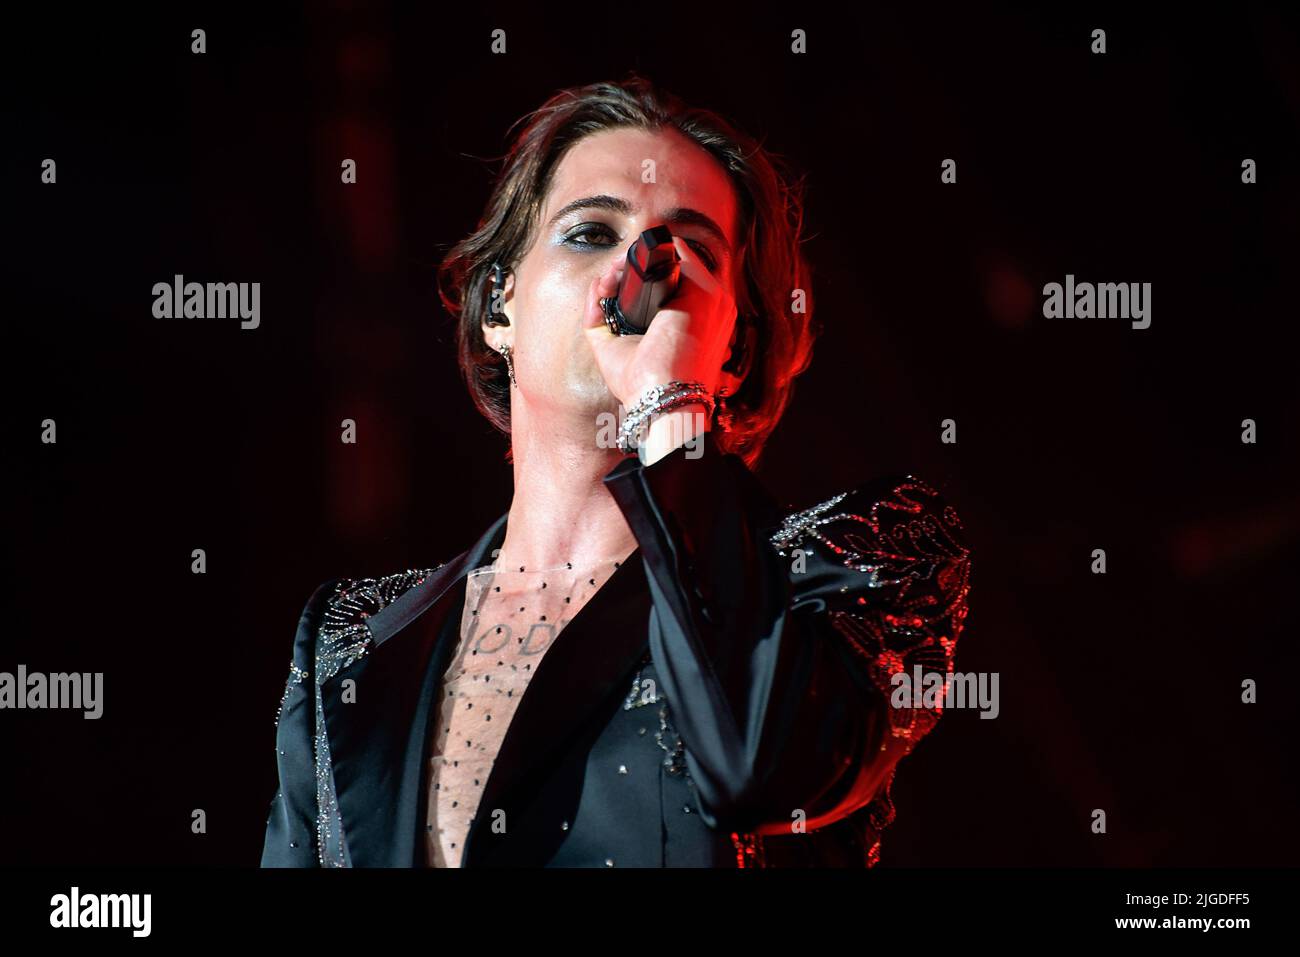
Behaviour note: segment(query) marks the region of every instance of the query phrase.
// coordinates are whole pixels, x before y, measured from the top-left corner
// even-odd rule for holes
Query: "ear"
[[[485,341],[494,351],[498,351],[502,344],[512,343],[514,320],[513,294],[515,287],[515,275],[513,269],[507,273],[499,298],[493,287],[490,272],[488,283],[488,309],[481,324],[481,328]],[[500,310],[500,314],[509,320],[509,325],[492,324],[485,320],[491,315],[494,308]],[[493,300],[499,299],[499,303]]]

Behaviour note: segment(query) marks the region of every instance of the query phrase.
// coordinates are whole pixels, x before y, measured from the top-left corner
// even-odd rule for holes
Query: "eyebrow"
[[[600,194],[577,199],[567,204],[554,215],[549,222],[548,228],[552,227],[562,218],[572,212],[587,209],[600,209],[628,216],[640,211],[638,207],[621,198],[605,194]],[[700,227],[715,237],[722,246],[728,256],[732,256],[732,248],[723,231],[711,217],[695,209],[687,207],[677,207],[667,211],[664,217],[666,223],[677,225],[692,225]]]

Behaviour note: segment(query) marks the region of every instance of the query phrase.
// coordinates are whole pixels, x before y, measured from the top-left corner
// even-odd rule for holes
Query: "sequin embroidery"
[[[659,727],[655,735],[656,744],[665,754],[662,763],[663,770],[670,775],[683,775],[686,780],[691,779],[684,759],[684,745],[671,721],[667,699],[651,679],[643,679],[644,666],[650,663],[650,656],[648,652],[642,661],[623,706],[624,711],[659,703]]]
[[[298,667],[296,663],[291,661],[289,676],[275,716],[275,725],[278,731],[282,716],[285,703],[295,687],[299,684],[308,676],[308,672]]]
[[[350,862],[338,817],[337,797],[325,725],[321,687],[323,683],[368,653],[373,648],[373,639],[366,621],[446,563],[432,569],[408,570],[379,578],[345,579],[337,582],[324,610],[316,638],[315,725],[315,756],[317,787],[317,855],[321,867],[349,867]]]
[[[874,683],[887,698],[893,691],[892,675],[920,666],[924,672],[952,673],[955,647],[966,613],[970,566],[967,548],[961,543],[961,522],[952,506],[939,507],[939,493],[910,474],[890,483],[889,492],[873,499],[862,493],[841,493],[820,504],[788,516],[770,540],[782,557],[811,539],[838,562],[867,576],[860,586],[879,594],[871,599],[846,587],[840,590],[848,595],[842,606],[829,608],[829,619],[855,652],[867,660]],[[914,745],[937,722],[942,706],[931,708],[889,708],[891,734]],[[863,514],[836,506],[865,506]]]
[[[876,497],[863,490],[840,493],[819,504],[787,516],[770,540],[781,556],[789,556],[795,548],[820,548],[829,559],[864,574],[860,588],[842,587],[843,603],[828,609],[828,618],[850,648],[866,661],[873,684],[888,698],[895,688],[890,678],[899,671],[910,675],[916,665],[927,672],[953,673],[955,647],[967,614],[970,568],[969,551],[963,543],[963,527],[955,508],[944,504],[935,489],[911,474],[887,481],[888,490]],[[868,868],[879,862],[881,832],[894,821],[896,812],[890,793],[896,765],[874,798],[852,815],[863,835]],[[904,742],[908,754],[941,717],[942,704],[931,708],[888,708],[891,736]]]

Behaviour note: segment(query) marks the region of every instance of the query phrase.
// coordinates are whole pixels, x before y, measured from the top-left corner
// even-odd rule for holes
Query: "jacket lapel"
[[[491,552],[503,541],[508,513],[496,520],[475,544],[365,621],[373,641],[367,653],[321,684],[322,703],[342,833],[351,864],[356,867],[412,867],[423,861],[423,849],[417,841],[426,773],[425,748],[436,686],[455,643],[464,596],[464,579],[470,570],[490,561]]]
[[[474,866],[475,837],[490,841],[493,810],[505,809],[508,822],[512,805],[538,783],[538,778],[588,722],[594,709],[631,688],[623,683],[648,649],[648,626],[651,604],[641,548],[637,547],[559,633],[548,648],[515,711],[489,776],[463,849],[462,867]],[[492,846],[480,843],[480,855]]]
[[[429,734],[443,674],[458,643],[467,573],[490,562],[492,552],[504,540],[508,513],[499,517],[474,545],[365,621],[374,641],[368,652],[320,685],[340,822],[351,865],[355,867],[411,867],[424,865],[423,834],[427,807]],[[492,808],[506,807],[583,725],[592,710],[627,690],[622,683],[647,650],[651,604],[641,549],[637,547],[560,632],[543,657],[517,707],[489,777],[462,855],[462,867],[473,866],[472,839],[484,821],[490,822]]]

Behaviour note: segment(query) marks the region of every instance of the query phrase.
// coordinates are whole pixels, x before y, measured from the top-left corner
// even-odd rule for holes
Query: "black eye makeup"
[[[561,239],[561,245],[580,250],[606,249],[619,244],[621,240],[609,226],[601,223],[583,223],[566,233]],[[711,274],[717,271],[717,259],[705,244],[693,239],[686,240],[700,257]],[[608,238],[610,242],[599,242],[600,237]]]

